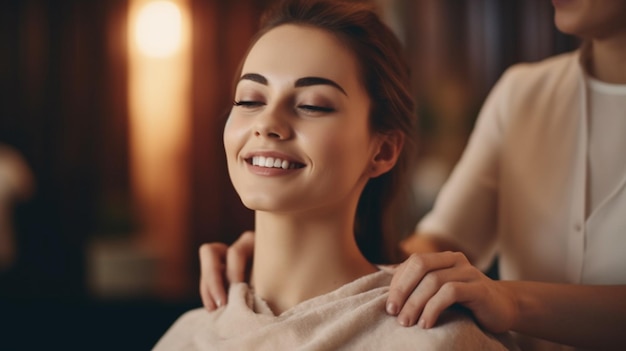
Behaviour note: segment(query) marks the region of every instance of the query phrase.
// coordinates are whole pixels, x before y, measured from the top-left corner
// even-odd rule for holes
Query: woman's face
[[[562,32],[583,38],[590,39],[602,39],[626,32],[626,0],[552,0],[555,10],[555,24]]]
[[[368,169],[377,147],[377,139],[370,130],[368,118],[371,103],[359,76],[357,62],[351,51],[330,33],[313,27],[287,24],[270,30],[255,43],[245,60],[235,94],[235,102],[224,130],[224,142],[230,176],[237,191],[246,206],[255,210],[281,212],[288,212],[345,207],[347,201],[357,201],[364,185],[369,178]]]

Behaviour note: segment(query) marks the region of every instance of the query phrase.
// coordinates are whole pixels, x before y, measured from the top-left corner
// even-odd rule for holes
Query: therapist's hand
[[[487,330],[494,333],[504,332],[510,330],[518,314],[515,292],[506,285],[489,278],[469,262],[465,255],[459,252],[439,252],[437,253],[413,254],[405,261],[396,267],[390,286],[390,293],[387,302],[387,312],[392,315],[397,315],[399,323],[405,326],[417,325],[423,328],[430,328],[434,326],[441,313],[447,308],[456,303],[462,305],[471,310],[478,323]]]
[[[247,269],[252,258],[254,243],[254,232],[250,231],[245,231],[230,247],[222,243],[207,243],[202,245],[199,250],[199,254],[201,267],[200,287],[200,293],[204,307],[210,311],[227,303],[227,298],[226,289],[228,284],[242,282],[246,279]]]

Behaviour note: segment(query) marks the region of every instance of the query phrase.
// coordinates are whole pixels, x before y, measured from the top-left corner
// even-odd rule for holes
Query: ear
[[[379,139],[377,148],[371,161],[369,169],[370,169],[369,176],[373,178],[377,177],[387,172],[393,168],[396,163],[404,144],[404,134],[396,130],[387,133],[378,135]]]

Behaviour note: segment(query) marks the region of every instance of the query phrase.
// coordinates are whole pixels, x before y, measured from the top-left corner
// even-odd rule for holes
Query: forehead
[[[331,33],[322,29],[304,25],[285,24],[272,29],[260,37],[250,50],[244,62],[242,73],[259,73],[265,76],[270,80],[277,79],[297,78],[311,76],[327,78],[336,81],[347,89],[361,89],[358,65],[356,58],[348,46]]]

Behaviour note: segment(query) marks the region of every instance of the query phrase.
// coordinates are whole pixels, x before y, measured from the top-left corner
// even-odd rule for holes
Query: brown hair
[[[414,103],[410,90],[409,67],[404,57],[401,44],[389,28],[380,20],[373,7],[363,2],[328,0],[286,0],[280,2],[264,14],[261,21],[261,29],[254,39],[253,43],[270,30],[284,24],[295,24],[311,26],[325,30],[335,35],[351,49],[358,62],[362,81],[371,100],[370,121],[373,132],[382,133],[399,130],[405,135],[405,145],[395,167],[390,171],[378,177],[369,180],[359,200],[355,222],[355,236],[360,249],[367,259],[375,263],[387,263],[395,259],[396,247],[395,243],[398,238],[393,221],[394,216],[401,207],[397,202],[401,188],[407,187],[406,179],[414,144],[415,126]]]

